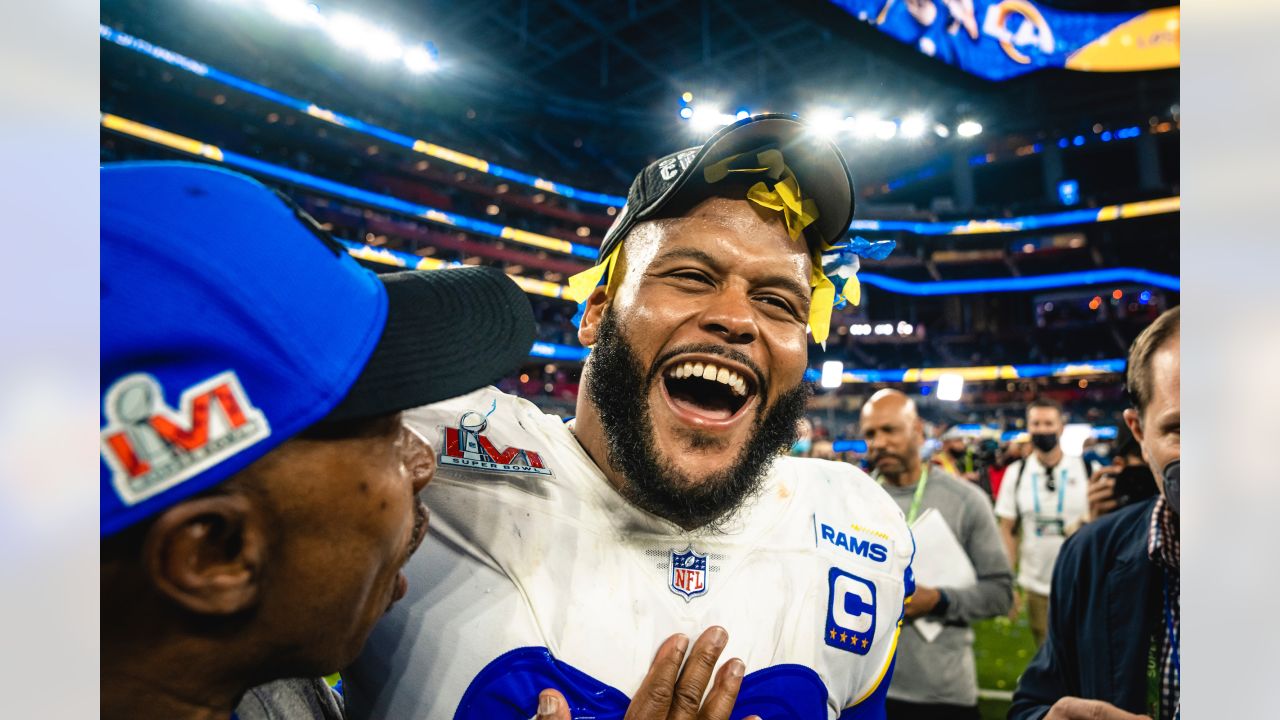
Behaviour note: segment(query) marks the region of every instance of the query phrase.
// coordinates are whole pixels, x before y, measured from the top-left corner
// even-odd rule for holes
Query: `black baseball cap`
[[[733,155],[769,147],[779,149],[805,195],[816,203],[820,215],[811,228],[826,245],[834,244],[842,238],[852,221],[855,203],[852,179],[846,161],[836,146],[790,115],[764,114],[741,120],[718,131],[705,144],[668,155],[648,165],[636,177],[629,190],[626,203],[604,237],[598,258],[605,260],[639,222],[660,217],[675,199],[691,192],[704,192],[707,186],[702,174],[705,168]]]

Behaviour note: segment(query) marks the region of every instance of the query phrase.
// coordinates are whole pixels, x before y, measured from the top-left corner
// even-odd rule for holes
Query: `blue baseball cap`
[[[207,165],[171,161],[105,165],[101,171],[101,535],[110,535],[217,484],[317,422],[366,419],[465,394],[514,371],[526,358],[535,335],[529,299],[497,268],[475,267],[378,275],[362,266],[289,200],[248,176]]]

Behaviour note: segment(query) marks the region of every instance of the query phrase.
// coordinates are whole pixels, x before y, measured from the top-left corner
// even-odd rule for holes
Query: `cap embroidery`
[[[234,372],[226,371],[183,390],[178,411],[167,406],[159,382],[151,375],[136,373],[121,377],[105,394],[104,407],[107,423],[101,432],[101,456],[112,471],[113,483],[118,495],[126,505],[133,505],[158,494],[224,461],[270,435],[270,426],[264,414],[253,406]]]

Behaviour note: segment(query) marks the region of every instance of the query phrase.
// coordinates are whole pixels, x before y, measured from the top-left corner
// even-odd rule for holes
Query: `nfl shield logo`
[[[689,545],[684,552],[672,551],[669,575],[669,588],[675,593],[685,598],[686,602],[705,593],[707,588],[707,555],[696,553]]]

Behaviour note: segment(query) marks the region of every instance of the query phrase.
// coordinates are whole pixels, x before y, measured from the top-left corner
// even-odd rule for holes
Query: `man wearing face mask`
[[[1144,716],[1163,720],[1180,716],[1180,590],[1179,565],[1180,381],[1180,312],[1177,307],[1161,315],[1132,345],[1128,359],[1126,384],[1132,406],[1124,417],[1160,487],[1159,496],[1123,508],[1085,526],[1064,545],[1053,573],[1053,608],[1047,640],[1020,679],[1009,718],[1128,720]]]
[[[1024,593],[1032,632],[1038,645],[1045,640],[1052,569],[1069,527],[1078,523],[1088,510],[1088,485],[1091,469],[1081,457],[1066,455],[1059,444],[1064,427],[1063,410],[1056,402],[1044,398],[1035,400],[1028,406],[1026,418],[1033,450],[1029,456],[1012,464],[1005,473],[995,507],[1010,564],[1018,569],[1017,583]],[[1018,611],[1018,599],[1015,598],[1014,616]]]

